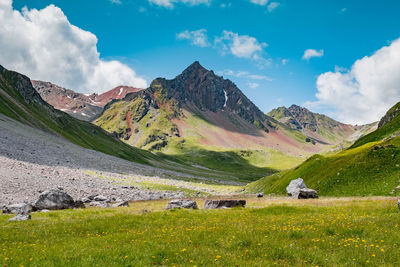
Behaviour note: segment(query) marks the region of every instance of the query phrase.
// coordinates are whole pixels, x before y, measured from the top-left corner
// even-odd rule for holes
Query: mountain
[[[30,126],[54,135],[62,137],[79,146],[95,150],[121,158],[141,163],[145,163],[149,164],[150,161],[155,160],[155,156],[148,152],[131,147],[116,139],[100,128],[90,123],[76,119],[65,113],[54,108],[42,99],[39,93],[33,87],[30,79],[23,75],[13,71],[10,71],[0,66],[0,112],[6,116]]]
[[[76,118],[87,121],[91,121],[96,118],[102,113],[104,106],[113,100],[123,98],[130,93],[135,93],[143,89],[126,86],[119,86],[107,92],[100,94],[95,94],[87,95],[75,92],[71,90],[63,88],[49,82],[37,81],[33,80],[32,85],[45,101],[57,109],[65,112]]]
[[[211,158],[206,162],[206,158],[212,156],[212,151],[231,151],[248,161],[259,166],[281,169],[289,168],[301,162],[306,156],[329,149],[333,145],[318,141],[308,142],[309,137],[297,129],[292,128],[263,113],[255,104],[251,102],[234,83],[201,66],[199,62],[194,62],[178,76],[170,80],[158,78],[151,83],[150,87],[135,94],[131,94],[118,101],[114,101],[107,105],[103,114],[93,122],[130,145],[150,150],[163,152],[195,163],[210,166],[214,162]]]
[[[267,115],[283,123],[292,129],[296,129],[301,131],[310,138],[329,144],[336,144],[346,140],[363,127],[341,123],[323,114],[314,113],[303,107],[293,105],[288,108],[284,107],[280,107],[272,110]]]
[[[400,195],[400,111],[400,102],[389,110],[379,123],[379,128],[372,132],[358,139],[350,148],[335,154],[321,155],[314,155],[304,162],[295,168],[263,178],[247,186],[247,192],[256,192],[263,191],[268,194],[272,193],[285,194],[285,188],[292,179],[302,177],[310,188],[316,189],[321,196],[359,196],[382,195]]]

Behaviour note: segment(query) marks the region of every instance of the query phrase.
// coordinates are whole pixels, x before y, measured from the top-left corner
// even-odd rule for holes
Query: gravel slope
[[[108,180],[96,178],[95,176],[131,176],[152,180],[158,177],[189,177],[180,173],[155,168],[128,161],[77,146],[62,138],[48,134],[15,121],[0,114],[0,205],[18,202],[26,200],[33,201],[40,191],[60,186],[75,198],[80,198],[95,194],[102,194],[111,198],[119,198],[126,200],[182,197],[183,193],[179,192],[153,191],[136,188],[118,186]],[[88,169],[97,175],[88,175]]]

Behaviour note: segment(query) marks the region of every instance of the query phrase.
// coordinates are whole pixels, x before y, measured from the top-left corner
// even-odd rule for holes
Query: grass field
[[[400,217],[397,208],[396,198],[324,198],[316,200],[293,200],[285,198],[269,198],[262,199],[248,198],[248,208],[221,210],[186,210],[164,211],[166,201],[131,202],[131,207],[119,208],[54,211],[50,213],[33,213],[31,221],[15,223],[7,222],[10,216],[6,215],[0,216],[0,264],[7,266],[272,266],[398,266],[400,262],[400,233],[399,229]],[[152,210],[152,213],[141,213],[142,209]],[[199,200],[200,207],[204,200]]]

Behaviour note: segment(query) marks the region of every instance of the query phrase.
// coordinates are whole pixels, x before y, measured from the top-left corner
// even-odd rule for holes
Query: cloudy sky
[[[156,77],[173,78],[196,59],[205,67],[235,82],[239,88],[265,112],[277,106],[296,104],[306,106],[316,112],[324,113],[344,122],[361,124],[378,120],[390,106],[400,101],[400,7],[400,1],[390,0],[375,1],[341,0],[332,1],[310,0],[128,0],[0,0],[0,64],[7,68],[19,71],[35,79],[45,80],[84,93],[105,91],[121,84],[145,87]]]

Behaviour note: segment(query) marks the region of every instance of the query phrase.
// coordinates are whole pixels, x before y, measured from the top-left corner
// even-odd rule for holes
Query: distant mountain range
[[[343,142],[349,139],[353,135],[358,132],[360,132],[364,134],[375,129],[377,125],[373,124],[366,126],[357,126],[341,123],[323,114],[314,113],[303,107],[293,105],[288,108],[284,107],[279,107],[266,114],[293,129],[297,129],[312,139],[329,144],[335,144]]]
[[[119,86],[111,90],[101,94],[94,93],[89,95],[75,92],[69,89],[66,89],[49,82],[37,81],[33,80],[32,85],[45,101],[57,109],[65,112],[76,118],[87,121],[91,121],[96,118],[102,113],[104,106],[113,100],[123,98],[130,93],[135,93],[143,89],[126,86]]]

